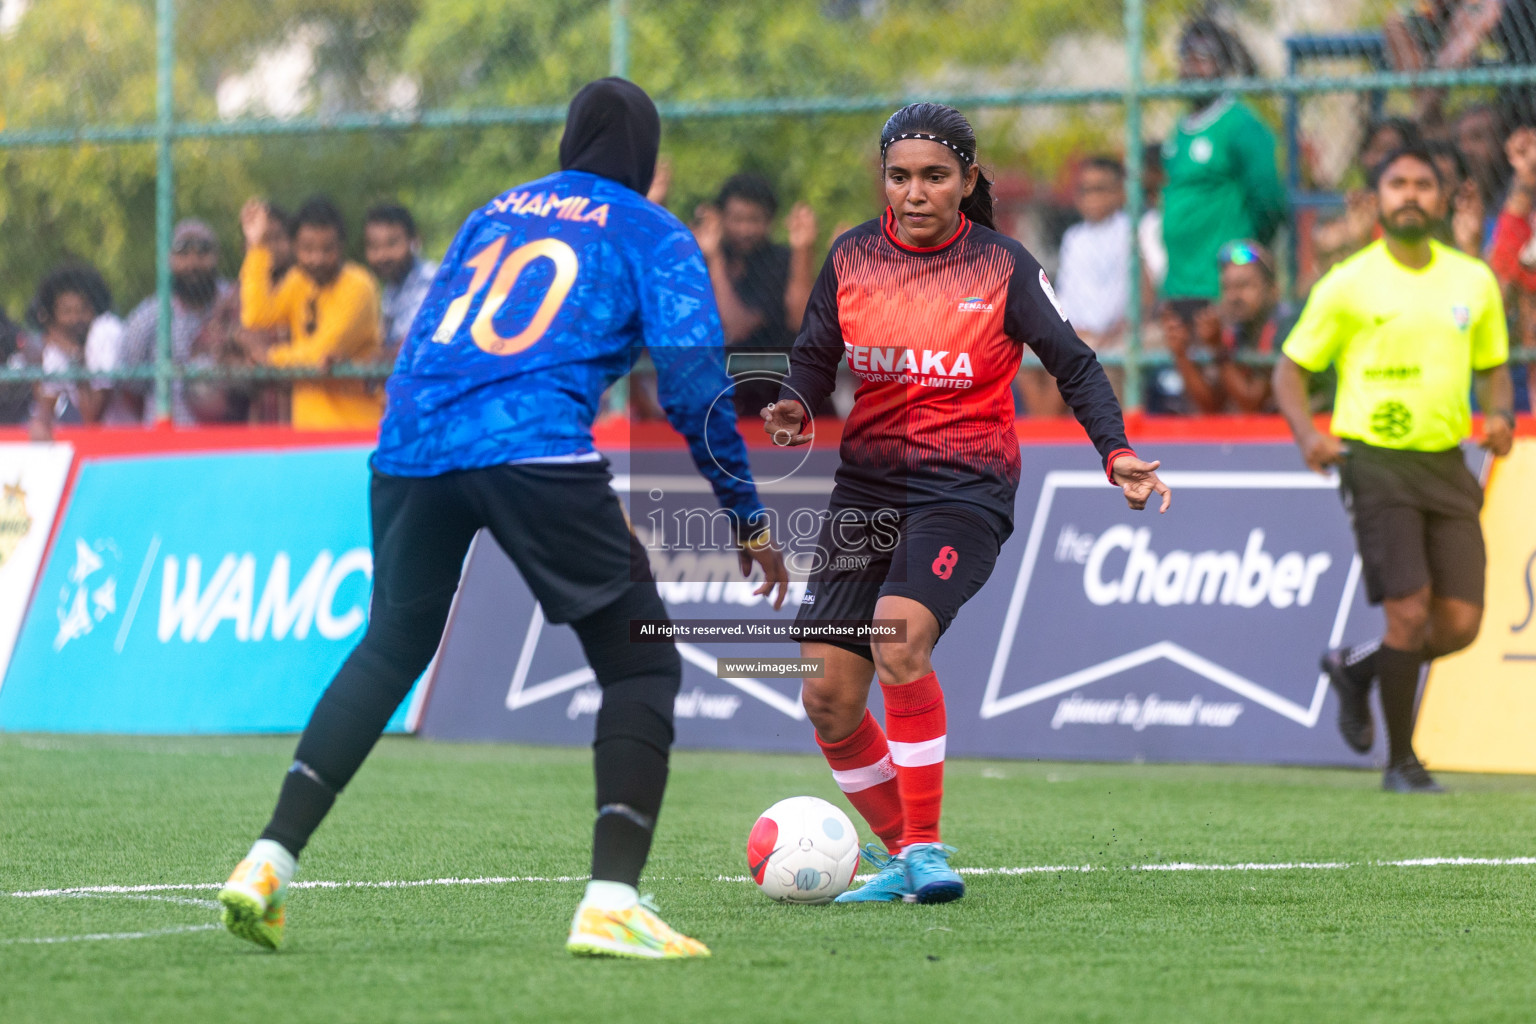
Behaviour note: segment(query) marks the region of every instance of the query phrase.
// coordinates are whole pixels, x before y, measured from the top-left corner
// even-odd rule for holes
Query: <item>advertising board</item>
[[[1366,609],[1348,523],[1333,481],[1305,471],[1290,444],[1180,444],[1157,449],[1176,500],[1169,515],[1130,511],[1083,445],[1024,445],[1015,526],[989,581],[965,607],[934,653],[934,665],[946,693],[950,752],[958,755],[1126,760],[1365,764],[1380,757],[1349,752],[1334,729],[1335,704],[1316,662],[1326,647],[1379,634],[1379,615]],[[569,628],[548,626],[501,550],[482,536],[474,550],[420,726],[424,736],[577,744],[588,742],[601,696]],[[679,549],[655,544],[656,505],[665,521],[711,500],[701,480],[690,485],[686,456],[675,466],[616,462],[617,478],[673,619],[761,622],[792,618],[802,582],[780,613],[772,614],[735,572],[735,556],[698,538]],[[677,706],[679,743],[683,746],[814,751],[794,679],[716,677],[719,657],[794,657],[794,644],[684,643],[684,682]],[[816,529],[790,527],[802,512],[825,509],[836,453],[816,452],[793,472],[761,489],[794,553]]]
[[[85,460],[0,693],[0,729],[11,731],[150,733],[280,732],[301,729],[318,696],[365,628],[372,573],[369,539],[367,446],[329,449]]]

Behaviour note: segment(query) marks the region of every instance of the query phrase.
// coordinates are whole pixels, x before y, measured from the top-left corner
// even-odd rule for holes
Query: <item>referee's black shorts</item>
[[[833,507],[823,524],[816,552],[821,565],[813,570],[796,619],[797,627],[833,621],[867,622],[874,618],[876,603],[882,596],[901,596],[917,601],[935,615],[942,636],[964,603],[988,580],[1001,547],[1001,534],[983,512],[960,503],[925,506],[885,518],[881,513]],[[868,641],[829,639],[821,640],[873,660]]]
[[[374,471],[370,488],[374,558],[374,615],[385,612],[422,618],[428,607],[446,617],[447,604],[458,585],[466,553],[476,532],[484,526],[515,565],[541,606],[546,620],[560,624],[578,620],[611,604],[626,593],[633,583],[652,581],[646,553],[632,533],[612,484],[607,461],[585,463],[505,465],[418,478],[392,476]]]
[[[1483,605],[1486,555],[1479,517],[1484,493],[1458,448],[1437,452],[1384,449],[1347,438],[1347,453],[1341,468],[1341,496],[1350,515],[1361,559],[1367,597],[1371,604],[1408,596],[1429,584],[1434,595]]]

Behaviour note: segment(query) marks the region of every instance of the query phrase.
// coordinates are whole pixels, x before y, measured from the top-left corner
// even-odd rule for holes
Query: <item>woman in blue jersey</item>
[[[573,953],[658,958],[708,956],[705,946],[670,929],[636,893],[665,786],[681,664],[672,644],[630,644],[629,621],[667,618],[643,550],[630,532],[590,430],[602,394],[647,344],[657,369],[659,399],[736,527],[744,574],[756,562],[781,605],[788,580],[782,557],[769,539],[734,416],[709,410],[731,383],[724,372],[721,330],[705,265],[689,229],[644,197],[654,171],[661,127],[655,107],[640,88],[615,78],[584,87],[572,102],[560,148],[561,172],[509,190],[470,216],[454,239],[404,345],[387,388],[389,403],[372,463],[374,593],[368,631],[323,695],[301,739],[270,823],[219,894],[231,932],[274,949],[282,939],[284,899],[297,857],[439,645],[468,545],[478,530],[487,529],[516,565],[550,621],[571,623],[604,694],[594,742],[597,806],[590,882],[566,944]]]

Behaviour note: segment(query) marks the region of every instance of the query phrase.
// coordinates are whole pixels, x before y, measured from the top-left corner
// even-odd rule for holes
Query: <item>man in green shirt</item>
[[[1163,145],[1163,163],[1167,179],[1163,192],[1163,235],[1168,257],[1168,268],[1162,291],[1176,313],[1186,321],[1219,296],[1216,255],[1225,242],[1250,238],[1268,244],[1285,216],[1286,198],[1276,165],[1276,142],[1272,133],[1244,103],[1214,91],[1194,98],[1194,108]],[[1188,82],[1254,74],[1253,62],[1234,35],[1208,19],[1196,19],[1186,27],[1179,43],[1180,77]]]
[[[1430,235],[1447,199],[1433,156],[1415,143],[1393,151],[1372,173],[1384,237],[1331,270],[1315,287],[1274,372],[1274,392],[1308,466],[1320,473],[1339,465],[1341,492],[1355,532],[1368,599],[1383,606],[1387,628],[1378,641],[1325,653],[1322,663],[1340,700],[1339,728],[1353,750],[1368,752],[1375,737],[1367,696],[1372,680],[1379,680],[1389,747],[1383,787],[1396,792],[1436,792],[1440,789],[1418,761],[1411,744],[1419,676],[1424,662],[1461,650],[1476,638],[1482,615],[1486,557],[1479,520],[1483,495],[1458,446],[1471,432],[1470,388],[1475,385],[1484,415],[1482,447],[1501,457],[1510,451],[1514,421],[1505,314],[1497,282],[1486,264],[1437,242]],[[1338,369],[1338,393],[1329,432],[1318,431],[1310,418],[1306,379],[1333,364]]]

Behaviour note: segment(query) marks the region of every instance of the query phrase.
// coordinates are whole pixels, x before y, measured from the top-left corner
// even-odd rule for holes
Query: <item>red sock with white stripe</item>
[[[849,737],[834,743],[826,743],[817,736],[817,742],[833,771],[834,779],[852,804],[894,856],[901,848],[903,821],[901,797],[885,734],[867,709],[861,723]]]
[[[934,672],[910,683],[897,685],[881,683],[886,710],[886,725],[892,759],[895,764],[904,820],[904,829],[901,844],[904,849],[917,843],[936,843],[940,841],[939,826],[943,788],[943,766],[946,742],[946,718],[943,694]]]

